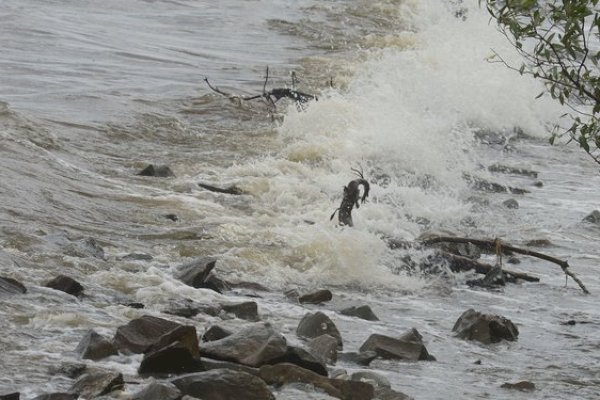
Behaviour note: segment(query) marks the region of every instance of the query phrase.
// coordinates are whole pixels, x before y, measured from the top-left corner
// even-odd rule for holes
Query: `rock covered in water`
[[[77,297],[83,294],[84,289],[82,285],[78,282],[72,278],[64,275],[60,275],[45,284],[46,287],[61,291]]]
[[[379,320],[372,310],[368,305],[357,306],[353,306],[345,308],[340,311],[341,314],[349,316],[353,316],[359,318],[370,321],[377,321]]]
[[[376,373],[372,371],[359,371],[352,373],[350,379],[354,381],[359,381],[368,383],[376,387],[384,387],[391,388],[391,384],[389,380],[384,376],[380,374]]]
[[[267,323],[257,323],[219,340],[204,343],[200,351],[202,356],[219,360],[230,361],[253,367],[257,367],[282,357],[288,352],[286,340],[282,335],[275,331],[271,325]]]
[[[140,318],[132,320],[128,324],[118,327],[113,341],[118,350],[125,354],[138,353],[144,353],[153,345],[157,342],[160,337],[172,331],[181,325],[175,322],[156,317],[145,315]]]
[[[59,393],[51,393],[39,395],[32,399],[33,400],[75,400],[79,397],[78,396],[77,394],[71,393],[57,392]]]
[[[370,351],[356,352],[347,352],[338,354],[338,361],[353,363],[358,365],[367,366],[378,356],[376,352],[369,350]]]
[[[172,171],[169,166],[163,165],[156,165],[150,164],[137,174],[138,176],[157,177],[173,177],[176,175]]]
[[[153,381],[147,386],[141,390],[132,395],[132,400],[177,400],[181,399],[182,395],[181,391],[177,387],[171,383],[165,382],[161,382]]]
[[[501,388],[518,390],[521,391],[534,391],[536,388],[535,384],[531,382],[527,381],[522,381],[515,383],[511,383],[507,382],[501,385]]]
[[[331,301],[333,296],[331,291],[326,289],[322,289],[317,291],[299,296],[298,301],[302,304],[319,304],[325,302]]]
[[[598,210],[594,210],[588,215],[584,218],[583,219],[584,222],[587,222],[595,224],[600,224],[600,211]]]
[[[113,343],[93,330],[89,330],[79,343],[75,351],[84,359],[99,360],[113,355],[117,355],[118,352]]]
[[[81,376],[72,386],[70,392],[78,394],[82,398],[89,399],[107,394],[114,390],[123,388],[124,383],[123,376],[119,372],[103,370],[95,370]]]
[[[23,294],[27,292],[26,287],[18,281],[12,278],[6,277],[0,277],[0,295],[5,294]]]
[[[313,314],[309,313],[303,317],[298,326],[296,332],[298,336],[303,338],[312,339],[322,335],[327,334],[335,338],[339,349],[343,349],[343,341],[339,331],[333,322],[328,316],[321,312],[317,312]]]
[[[519,332],[516,326],[509,320],[504,317],[496,315],[483,314],[472,309],[468,309],[457,320],[453,328],[453,332],[456,332],[457,337],[468,340],[475,340],[485,344],[497,343],[503,340],[513,341],[517,340]]]
[[[256,302],[252,301],[238,303],[222,304],[221,306],[223,311],[233,314],[238,318],[250,321],[257,321],[260,319],[258,313],[258,306]]]
[[[262,366],[260,369],[260,377],[269,384],[277,386],[301,382],[302,383],[309,384],[324,391],[331,396],[341,399],[348,400],[369,400],[374,398],[374,389],[372,385],[362,382],[353,381],[338,379],[331,379],[300,367],[296,365],[287,363],[281,363],[279,364]]]
[[[0,400],[19,400],[20,398],[20,394],[19,392],[15,392],[7,393],[0,392]]]
[[[379,357],[390,359],[396,359],[413,361],[424,360],[434,361],[436,359],[429,354],[423,342],[420,334],[414,327],[399,337],[395,338],[379,334],[372,334],[364,343],[360,348],[360,352],[369,351],[375,351]]]
[[[335,364],[337,360],[337,339],[331,335],[325,334],[312,339],[308,344],[311,354],[325,364]]]
[[[517,209],[519,208],[519,204],[517,200],[513,199],[507,199],[502,203],[504,207],[511,209]]]
[[[227,369],[216,369],[208,371],[188,374],[170,380],[184,395],[186,395],[199,398],[203,400],[222,400],[226,399],[247,400],[274,400],[275,398],[263,380],[253,375],[246,372]]]

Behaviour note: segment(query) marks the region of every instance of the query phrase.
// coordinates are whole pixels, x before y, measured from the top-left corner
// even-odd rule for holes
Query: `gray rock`
[[[182,374],[203,371],[204,369],[198,356],[194,356],[188,347],[181,342],[175,342],[150,352],[146,353],[138,369],[138,373],[143,376],[165,376],[169,374]]]
[[[202,342],[208,342],[222,339],[234,333],[218,325],[213,325],[208,328],[202,336]]]
[[[353,306],[349,307],[341,310],[340,313],[344,315],[352,316],[366,320],[373,321],[377,321],[379,320],[372,310],[368,305],[364,305],[359,307]]]
[[[87,369],[87,365],[82,363],[64,363],[57,366],[53,366],[49,368],[49,373],[52,375],[63,375],[69,378],[74,379],[82,375]]]
[[[257,367],[282,357],[287,353],[287,346],[285,338],[274,330],[270,324],[266,323],[258,323],[235,333],[222,339],[205,343],[200,350],[202,356],[219,360],[230,361],[253,367]]]
[[[178,388],[174,385],[170,383],[166,382],[161,382],[153,381],[147,386],[143,389],[137,392],[132,396],[132,400],[178,400],[182,398],[182,394]]]
[[[70,390],[70,392],[78,394],[80,397],[89,399],[107,394],[114,390],[123,388],[124,382],[122,374],[114,371],[96,370],[82,375],[73,385]]]
[[[501,316],[493,315],[483,314],[472,309],[469,309],[462,314],[456,322],[453,328],[453,332],[456,332],[457,337],[468,340],[475,340],[485,344],[497,343],[503,340],[513,341],[517,340],[519,332],[516,326],[509,320]]]
[[[76,400],[78,397],[78,395],[73,393],[48,393],[50,394],[45,394],[39,395],[32,399],[33,400]]]
[[[338,361],[343,362],[352,363],[364,366],[368,366],[376,357],[377,359],[377,353],[374,351],[366,351],[362,352],[347,352],[338,354]]]
[[[501,388],[517,390],[522,391],[534,391],[536,388],[535,384],[531,382],[527,381],[519,381],[521,382],[513,383],[509,383],[507,382],[501,385]]]
[[[259,376],[258,368],[255,368],[232,362],[226,361],[217,360],[206,358],[200,359],[204,370],[225,369],[244,372],[257,376]]]
[[[298,302],[299,300],[300,295],[297,289],[289,289],[284,292],[284,296],[288,299],[294,302]]]
[[[159,337],[147,350],[147,352],[154,352],[170,345],[170,344],[178,342],[185,346],[192,357],[199,357],[199,343],[196,330],[194,326],[185,326],[181,325],[176,327],[172,330]]]
[[[143,353],[149,349],[161,336],[173,330],[181,325],[175,322],[147,315],[140,318],[132,320],[128,324],[118,327],[113,342],[118,350],[125,354],[138,353]]]
[[[89,237],[73,241],[67,238],[70,242],[66,243],[63,250],[66,255],[74,257],[83,258],[91,257],[100,259],[105,260],[105,254],[104,250],[98,243],[94,238]]]
[[[169,166],[163,165],[156,165],[150,164],[136,175],[142,176],[153,177],[173,177],[175,176]]]
[[[84,359],[99,360],[119,353],[111,341],[103,337],[93,330],[89,330],[79,343],[75,351]]]
[[[26,287],[16,280],[8,277],[0,277],[0,294],[23,294],[27,292]]]
[[[302,368],[293,364],[282,363],[274,365],[265,365],[260,368],[260,377],[269,384],[278,386],[300,382],[311,385],[324,391],[331,396],[346,400],[371,400],[374,396],[374,389],[372,385],[362,382],[353,381],[338,379],[331,379]]]
[[[260,319],[258,313],[258,306],[256,302],[252,301],[247,302],[227,304],[222,304],[221,307],[225,312],[233,314],[238,318],[250,321],[257,321]]]
[[[587,222],[595,224],[600,224],[600,212],[599,210],[595,210],[593,211],[582,220],[585,222]]]
[[[288,346],[286,354],[279,358],[272,360],[269,364],[286,363],[294,364],[303,368],[314,372],[320,375],[327,376],[328,372],[324,363],[307,351],[301,348],[292,346]]]
[[[311,353],[315,357],[325,364],[335,364],[337,360],[337,339],[332,336],[326,334],[317,337],[309,341],[308,345]]]
[[[322,289],[317,291],[303,295],[298,298],[299,303],[304,304],[317,304],[325,302],[331,301],[333,296],[331,291],[326,289]]]
[[[338,349],[343,349],[343,341],[340,333],[334,323],[328,316],[321,312],[317,312],[313,314],[309,313],[304,316],[298,325],[296,333],[300,337],[310,339],[315,338],[324,334],[328,334],[336,339],[338,345]]]
[[[376,387],[375,390],[375,395],[377,400],[413,400],[413,398],[403,393],[395,391],[390,388],[384,387]]]
[[[190,286],[197,288],[201,288],[205,287],[207,278],[216,265],[216,259],[211,257],[200,257],[190,262],[183,264],[176,268],[175,277]]]
[[[62,291],[69,294],[77,297],[83,294],[84,289],[82,285],[74,279],[64,275],[60,275],[45,284],[45,286],[56,290]]]
[[[518,209],[519,207],[519,203],[514,199],[507,199],[502,203],[506,208],[513,209]]]
[[[274,400],[275,398],[263,380],[251,374],[244,372],[225,369],[217,369],[213,370],[189,374],[170,380],[183,394],[199,398],[203,400],[224,400],[228,399],[245,400]]]
[[[376,373],[372,371],[360,371],[352,373],[350,377],[351,380],[356,381],[366,382],[372,385],[377,388],[380,387],[384,387],[391,388],[391,384],[388,379],[384,376],[380,374]]]
[[[379,357],[390,359],[397,359],[413,361],[422,360],[436,360],[428,352],[422,341],[422,337],[416,329],[413,328],[398,338],[377,334],[372,334],[360,348],[360,352],[369,351],[375,351]]]

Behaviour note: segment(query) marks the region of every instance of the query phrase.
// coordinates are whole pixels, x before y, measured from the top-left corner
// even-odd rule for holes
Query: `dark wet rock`
[[[83,294],[84,289],[82,285],[74,279],[64,275],[60,275],[45,284],[46,287],[61,291],[77,297]]]
[[[198,183],[198,187],[199,186],[205,189],[213,192],[226,194],[239,195],[244,194],[243,190],[234,185],[230,186],[226,188],[222,188],[207,184],[202,183]]]
[[[482,363],[481,359],[476,360],[473,364],[478,365],[482,365]]]
[[[165,214],[164,217],[165,218],[170,220],[174,222],[176,222],[180,219],[179,218],[176,214],[171,213],[169,214]]]
[[[391,388],[391,384],[389,380],[384,376],[380,374],[376,373],[372,371],[356,371],[350,376],[350,380],[364,382],[368,383],[375,387],[384,387]]]
[[[274,385],[283,385],[297,383],[299,382],[312,385],[324,391],[331,396],[346,400],[371,400],[374,396],[374,389],[372,385],[366,383],[339,379],[331,379],[300,367],[293,364],[282,363],[274,365],[265,365],[260,368],[260,377],[269,384]]]
[[[305,369],[312,371],[320,375],[327,376],[328,372],[324,362],[322,362],[310,353],[302,348],[292,346],[288,346],[287,352],[281,357],[273,360],[268,364],[289,363],[294,364]]]
[[[209,342],[222,339],[229,336],[234,333],[218,325],[212,325],[206,330],[202,336],[202,342]]]
[[[153,256],[149,254],[141,253],[130,253],[120,258],[120,260],[127,261],[149,261],[153,259]]]
[[[386,387],[376,387],[375,390],[375,395],[377,400],[413,400],[413,398],[403,393],[395,391],[390,388]]]
[[[127,303],[121,303],[121,305],[135,309],[144,309],[145,307],[146,306],[142,303],[136,302],[129,302]]]
[[[341,314],[349,316],[352,316],[366,320],[373,321],[377,321],[379,320],[372,310],[367,304],[362,306],[353,306],[345,308],[340,311]]]
[[[538,172],[530,170],[523,168],[514,167],[498,164],[494,164],[488,167],[488,171],[508,174],[525,176],[533,178],[537,178]]]
[[[94,238],[89,237],[74,241],[66,244],[63,250],[66,255],[74,257],[83,258],[91,257],[100,259],[105,260],[105,254],[104,250]]]
[[[583,219],[584,222],[587,222],[595,224],[600,224],[600,211],[598,210],[594,210],[588,215],[584,218]]]
[[[0,277],[0,294],[23,294],[27,292],[27,290],[25,286],[16,280],[8,277]]]
[[[182,398],[182,394],[180,390],[174,385],[170,383],[166,382],[161,382],[153,381],[147,386],[141,390],[132,395],[132,400],[178,400]]]
[[[173,343],[180,343],[187,348],[192,357],[199,357],[200,354],[199,349],[199,342],[195,326],[185,326],[181,325],[166,333],[158,338],[147,350],[147,352],[154,352]]]
[[[220,278],[213,274],[210,274],[202,287],[208,289],[215,291],[218,293],[223,293],[227,291],[232,290],[228,282]]]
[[[549,247],[553,245],[551,241],[547,239],[533,239],[526,242],[525,245],[531,247]]]
[[[327,334],[337,339],[338,349],[343,349],[343,343],[341,335],[334,323],[328,316],[321,312],[317,312],[313,314],[309,313],[304,316],[298,326],[296,332],[298,336],[303,338],[312,339],[322,335]]]
[[[32,399],[33,400],[75,400],[79,397],[78,396],[77,394],[71,393],[57,392],[59,393],[51,393],[39,395]]]
[[[20,393],[18,392],[8,393],[4,393],[0,392],[0,400],[19,400],[20,398]]]
[[[247,302],[228,304],[222,304],[221,307],[225,312],[233,314],[238,318],[250,321],[257,321],[260,319],[258,313],[258,306],[256,302],[251,301]]]
[[[372,334],[360,348],[360,352],[369,351],[375,351],[379,357],[390,359],[397,359],[413,361],[422,360],[436,360],[428,352],[423,342],[420,334],[414,327],[399,337],[395,338],[379,334]]]
[[[183,394],[199,398],[203,400],[223,400],[227,399],[246,400],[274,400],[275,398],[263,380],[251,374],[244,372],[225,369],[216,369],[203,372],[189,374],[170,380]]]
[[[266,323],[259,323],[248,327],[231,335],[219,340],[204,343],[200,351],[202,356],[219,360],[230,361],[254,367],[269,363],[273,360],[283,357],[287,352],[287,348],[286,339],[280,334],[276,332],[270,324]]]
[[[175,322],[156,317],[146,315],[140,318],[132,320],[128,324],[118,327],[113,341],[118,350],[125,354],[138,353],[143,353],[149,349],[161,336],[173,330],[181,325]]]
[[[541,181],[537,181],[533,183],[533,187],[534,186],[538,188],[540,188],[544,186],[544,183]]]
[[[485,344],[496,343],[502,340],[514,341],[517,340],[519,332],[516,326],[509,320],[501,316],[493,315],[483,314],[472,309],[469,309],[462,314],[456,322],[453,328],[453,332],[457,332],[456,336],[462,339],[471,340],[475,340]]]
[[[258,368],[251,367],[236,363],[227,361],[216,360],[207,358],[202,358],[201,363],[204,369],[204,370],[223,369],[227,369],[231,370],[245,372],[257,376],[259,375]]]
[[[501,203],[505,206],[504,207],[511,209],[518,209],[519,207],[519,203],[514,199],[508,199]]]
[[[325,302],[331,301],[333,296],[331,291],[326,289],[322,289],[317,291],[303,295],[298,298],[299,303],[304,304],[317,304]]]
[[[512,389],[522,391],[534,391],[536,388],[535,384],[531,382],[527,381],[519,381],[521,382],[513,383],[508,383],[508,382],[501,385],[501,388]]]
[[[74,379],[82,375],[87,369],[87,365],[82,363],[64,363],[57,366],[50,367],[48,372],[52,375],[63,375],[69,378]]]
[[[335,364],[337,360],[337,339],[332,336],[326,334],[317,337],[311,340],[308,344],[311,354],[323,363],[326,364]]]
[[[508,258],[507,263],[512,264],[520,264],[521,262],[519,258],[513,256]]]
[[[221,309],[217,306],[204,306],[189,299],[183,299],[171,302],[163,311],[164,313],[172,315],[180,316],[186,318],[191,318],[202,312],[209,315],[214,316],[218,315]]]
[[[375,351],[365,351],[361,352],[352,352],[338,353],[338,361],[343,362],[352,363],[364,366],[368,366],[378,355]]]
[[[89,330],[79,343],[75,351],[77,353],[84,359],[99,360],[113,355],[117,355],[118,352],[113,343],[93,330]]]
[[[146,353],[138,369],[138,373],[143,376],[163,376],[169,374],[182,374],[194,372],[203,371],[204,368],[200,361],[199,356],[192,354],[192,351],[183,343],[179,341]]]
[[[137,174],[138,176],[157,177],[173,177],[175,176],[169,166],[163,165],[156,165],[150,164]]]
[[[96,370],[83,375],[72,385],[70,392],[78,394],[82,398],[89,399],[107,394],[114,390],[123,388],[124,382],[122,374],[114,371]]]
[[[177,267],[175,274],[176,278],[188,285],[197,288],[203,288],[209,275],[214,268],[217,260],[211,257],[201,257]]]

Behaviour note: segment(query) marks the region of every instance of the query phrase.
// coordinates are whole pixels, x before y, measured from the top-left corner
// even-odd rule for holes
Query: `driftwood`
[[[300,105],[306,103],[311,100],[318,100],[317,96],[295,90],[295,73],[292,74],[292,88],[275,88],[267,91],[266,88],[269,78],[269,69],[267,65],[262,93],[257,95],[250,96],[234,95],[223,91],[217,87],[212,85],[206,77],[203,79],[211,90],[232,100],[237,101],[246,101],[262,99],[266,102],[270,109],[274,112],[276,111],[276,107],[275,103],[282,98],[287,98],[295,101],[297,105]]]
[[[368,181],[364,179],[363,172],[362,170],[350,169],[359,176],[359,179],[352,180],[343,189],[343,198],[340,207],[334,211],[330,218],[331,221],[334,217],[336,212],[338,213],[338,220],[340,225],[346,225],[352,227],[353,223],[351,213],[354,207],[359,208],[359,200],[364,203],[369,194],[370,186]],[[360,195],[360,186],[363,186],[363,193],[362,198]]]
[[[586,294],[590,294],[590,293],[582,282],[570,269],[568,262],[545,254],[530,250],[516,247],[503,243],[498,240],[482,240],[466,238],[438,236],[422,240],[420,244],[427,245],[431,245],[439,243],[471,243],[483,249],[498,253],[506,253],[511,252],[530,256],[545,260],[559,265],[565,274],[573,279]]]
[[[472,270],[480,274],[488,274],[495,266],[466,257],[457,255],[447,252],[440,252],[441,256],[449,262],[450,269],[455,272]],[[531,282],[539,282],[539,278],[525,273],[503,269],[503,273],[507,276],[508,280],[515,279],[513,280],[519,279]]]
[[[198,183],[199,186],[205,189],[214,192],[227,194],[238,195],[244,194],[242,190],[235,186],[231,186],[227,188],[221,188],[214,186],[206,184],[200,183]]]

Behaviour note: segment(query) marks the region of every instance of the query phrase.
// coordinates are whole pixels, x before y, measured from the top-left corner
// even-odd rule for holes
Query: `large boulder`
[[[123,388],[124,382],[122,374],[114,371],[96,370],[82,375],[73,385],[70,390],[70,392],[78,394],[82,398],[89,399],[107,394],[114,390]]]
[[[181,325],[175,322],[156,317],[146,315],[131,321],[128,324],[118,327],[113,341],[118,350],[125,354],[138,353],[144,353],[153,345],[157,342],[160,337],[172,331]]]
[[[348,307],[341,310],[340,313],[344,315],[357,317],[365,320],[374,321],[378,321],[379,319],[368,305],[357,306],[359,307],[354,306]]]
[[[496,315],[483,314],[472,309],[468,309],[457,320],[453,328],[453,332],[456,332],[456,336],[462,339],[471,340],[475,340],[485,344],[497,343],[503,340],[513,341],[517,340],[519,332],[516,326],[509,320],[504,317]]]
[[[204,343],[200,351],[202,356],[219,360],[230,361],[253,367],[257,367],[282,357],[287,353],[287,346],[286,339],[280,334],[276,332],[270,324],[266,323],[258,323],[219,340]]]
[[[436,360],[428,352],[423,343],[422,337],[416,329],[413,328],[399,337],[395,338],[379,334],[372,334],[364,343],[360,348],[360,352],[372,351],[376,352],[379,357],[390,359],[397,359],[413,361],[422,360]]]
[[[16,280],[8,277],[0,277],[0,295],[5,294],[23,294],[27,292],[25,286]]]
[[[202,342],[208,342],[222,339],[233,334],[234,333],[218,325],[212,325],[205,331],[201,338]]]
[[[164,376],[170,374],[182,374],[194,372],[203,371],[204,368],[200,360],[199,356],[194,356],[188,347],[181,342],[177,341],[166,346],[161,347],[156,350],[146,353],[138,369],[138,373],[143,376]]]
[[[328,372],[325,363],[307,351],[301,348],[292,346],[288,346],[286,354],[280,358],[272,360],[269,364],[286,363],[294,364],[323,376],[328,376]]]
[[[174,385],[170,383],[166,382],[161,382],[153,381],[147,386],[141,390],[132,395],[132,400],[177,400],[181,399],[182,395],[181,391]]]
[[[362,382],[328,378],[305,369],[293,364],[284,363],[273,365],[265,365],[260,368],[260,377],[269,384],[278,386],[282,385],[298,383],[299,382],[312,385],[324,391],[331,396],[345,400],[369,400],[374,398],[374,389],[372,385]]]
[[[296,332],[298,336],[303,338],[312,339],[325,334],[329,335],[335,338],[339,349],[343,349],[343,343],[341,335],[339,331],[333,322],[328,316],[321,312],[317,312],[313,314],[309,313],[303,317],[298,326]]]
[[[189,374],[176,378],[170,381],[185,395],[200,398],[203,400],[223,400],[227,399],[246,400],[274,400],[275,398],[263,380],[251,374],[245,372],[226,369],[216,369],[203,372]]]
[[[60,275],[46,283],[45,286],[56,290],[62,291],[69,294],[77,297],[83,294],[84,289],[82,285],[78,282],[72,278],[64,275]]]
[[[93,330],[89,330],[79,343],[75,351],[77,353],[84,359],[99,360],[119,353],[111,341],[103,337]]]
[[[181,343],[187,350],[192,357],[199,357],[199,342],[195,326],[185,326],[181,325],[176,327],[172,330],[162,335],[148,348],[147,352],[153,352],[168,346],[173,343]]]
[[[332,336],[325,334],[311,340],[308,344],[309,349],[311,354],[325,364],[335,364],[337,360],[337,340]]]

